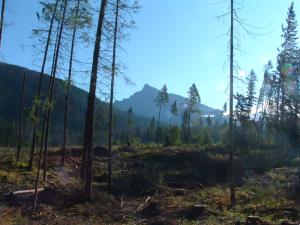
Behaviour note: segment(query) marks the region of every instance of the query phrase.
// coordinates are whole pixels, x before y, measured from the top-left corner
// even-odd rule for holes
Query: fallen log
[[[27,190],[23,190],[17,191],[12,192],[13,195],[18,195],[29,194],[33,194],[35,191],[35,189],[31,189]],[[44,191],[46,189],[44,188],[38,188],[37,191],[38,192]]]
[[[258,217],[256,216],[248,216],[246,221],[245,225],[270,225],[270,224],[263,221]],[[299,223],[295,223],[286,221],[284,221],[279,225],[299,225]],[[236,225],[240,225],[240,222],[237,222]]]
[[[267,225],[267,223],[263,222],[259,217],[255,216],[248,216],[246,221],[245,225]]]
[[[281,223],[281,225],[299,225],[299,223],[296,223],[284,221],[284,222]]]
[[[35,190],[36,189],[30,189],[28,190],[24,190],[16,191],[6,194],[4,199],[7,201],[14,200],[12,199],[17,199],[15,198],[22,195],[33,194],[34,194]],[[46,189],[44,188],[38,188],[37,191],[38,193],[43,191]]]

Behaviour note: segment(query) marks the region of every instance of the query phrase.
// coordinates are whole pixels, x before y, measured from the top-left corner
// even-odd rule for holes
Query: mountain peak
[[[143,88],[143,90],[152,89],[150,90],[156,89],[148,84],[145,84]]]
[[[159,91],[160,90],[153,87],[148,84],[143,85],[143,89],[135,93],[130,97],[121,101],[116,101],[115,106],[121,110],[125,111],[129,109],[127,108],[133,107],[135,113],[144,117],[148,118],[152,118],[153,116],[157,116],[158,112],[158,108],[154,101]],[[169,123],[171,114],[169,110],[172,103],[175,101],[177,102],[178,112],[179,115],[185,110],[184,105],[186,98],[182,96],[170,93],[169,94],[169,103],[161,109],[161,121]],[[197,107],[204,116],[209,114],[214,115],[219,115],[219,111],[212,108],[202,104],[198,104]],[[177,117],[173,119],[175,124],[180,124],[181,120],[181,116],[177,116]]]

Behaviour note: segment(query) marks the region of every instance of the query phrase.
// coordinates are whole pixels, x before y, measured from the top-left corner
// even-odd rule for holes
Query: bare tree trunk
[[[231,203],[232,207],[236,203],[234,181],[234,164],[233,159],[234,145],[233,141],[234,141],[233,117],[233,78],[234,80],[233,74],[234,52],[234,39],[233,41],[234,35],[233,37],[234,31],[234,0],[231,0],[231,18],[230,39],[230,115],[229,120],[230,150],[229,154],[230,174],[230,195]]]
[[[159,112],[157,124],[157,131],[160,127],[160,121],[161,107],[162,107],[160,104],[159,111]]]
[[[112,116],[113,108],[114,90],[115,70],[116,58],[117,38],[118,25],[119,9],[119,1],[121,0],[116,0],[117,2],[116,6],[115,19],[114,36],[113,51],[112,66],[111,83],[109,112],[109,128],[108,147],[109,152],[108,169],[108,186],[109,190],[111,190],[112,180]]]
[[[42,145],[39,152],[38,164],[38,168],[35,182],[35,187],[33,206],[33,212],[35,212],[36,211],[37,199],[38,190],[39,182],[40,173],[42,161],[42,155],[43,151],[42,150]],[[44,138],[45,130],[45,128],[46,124],[44,123],[42,130],[42,139]]]
[[[77,19],[79,12],[80,0],[77,0],[76,12],[75,19],[75,23],[73,29],[71,46],[71,50],[69,62],[69,66],[68,77],[66,94],[65,103],[64,122],[64,128],[63,145],[61,162],[62,166],[64,166],[66,153],[67,144],[68,120],[69,102],[70,90],[72,71],[73,59],[75,43],[76,35],[77,23]]]
[[[276,142],[277,150],[279,153],[280,145],[280,122],[279,124],[280,118],[280,96],[281,84],[282,82],[281,77],[279,77],[277,90],[276,107]]]
[[[54,48],[52,63],[51,71],[50,76],[48,83],[48,101],[49,99],[49,94],[53,80],[55,63],[56,59],[56,55],[58,43],[59,36],[60,24],[57,25],[56,38]],[[46,142],[43,140],[48,140],[48,131],[47,129],[48,125],[48,121],[47,119],[48,115],[48,111],[47,107],[49,107],[50,106],[46,106],[46,108],[44,112],[44,117],[43,125],[45,128],[45,132],[41,139],[41,143],[40,148],[42,152],[43,146],[46,150],[47,147]],[[44,153],[47,153],[43,155],[43,160],[42,167],[44,168],[48,166],[46,165],[45,165],[47,157],[48,157],[47,152]],[[46,176],[45,171],[44,171],[43,176],[44,182]],[[45,146],[44,144],[45,142]],[[48,103],[49,105],[49,102]]]
[[[284,141],[283,134],[284,128],[285,110],[285,80],[283,75],[281,74],[280,74],[282,78],[281,79],[281,99],[280,112],[279,129],[279,150],[281,153],[285,153],[284,145]]]
[[[2,35],[4,23],[4,19],[5,7],[6,0],[2,0],[1,14],[0,29],[0,47],[2,43]]]
[[[93,140],[94,112],[94,105],[96,94],[97,74],[99,61],[100,51],[100,47],[103,28],[103,24],[107,2],[107,0],[102,0],[101,3],[99,15],[98,22],[96,37],[94,48],[93,57],[92,70],[91,74],[90,87],[88,99],[86,115],[85,124],[84,141],[82,161],[81,170],[81,177],[85,182],[85,187],[84,192],[86,201],[92,199],[92,191],[93,169],[93,149],[92,144]]]
[[[69,0],[64,0],[64,5],[63,14],[60,25],[59,35],[58,37],[56,51],[55,56],[55,60],[53,68],[53,76],[52,76],[50,89],[48,95],[49,103],[50,107],[47,107],[45,120],[46,122],[45,138],[44,145],[44,158],[43,163],[44,161],[43,167],[44,165],[43,172],[43,178],[44,182],[46,181],[47,177],[47,170],[48,164],[47,166],[48,158],[48,142],[49,130],[50,122],[51,108],[53,103],[54,89],[58,63],[59,53],[61,42],[62,35],[64,27],[65,18],[68,1]]]
[[[188,120],[188,126],[187,130],[188,128],[187,133],[187,144],[191,143],[190,142],[191,128],[191,123],[190,125],[191,121],[191,113],[192,109],[193,108],[189,107]]]
[[[41,143],[39,152],[38,165],[38,169],[35,184],[35,191],[33,207],[33,211],[35,211],[36,206],[37,202],[37,197],[39,180],[40,172],[40,171],[42,167],[43,146],[45,134],[46,124],[46,120],[45,120],[47,112],[47,110],[45,110],[44,114],[44,118],[42,130]],[[53,62],[52,65],[51,72],[48,84],[48,90],[50,90],[51,82],[53,76],[54,66],[56,51],[57,47],[58,37],[59,36],[57,35],[54,48]],[[57,33],[58,35],[58,30],[57,29]],[[58,28],[59,30],[59,26],[58,24]]]
[[[38,169],[35,184],[35,192],[33,206],[33,211],[35,211],[36,210],[38,189],[40,172],[42,163],[42,157],[44,141],[45,134],[48,133],[49,124],[50,110],[48,107],[46,110],[43,127],[42,134],[42,138],[40,150],[39,154]],[[56,49],[54,66],[53,69],[53,75],[51,81],[51,86],[49,91],[48,94],[49,103],[52,104],[53,92],[55,78],[58,59],[60,45],[64,22],[67,5],[67,0],[64,0],[64,4],[63,15],[61,22],[58,40]],[[45,171],[47,168],[47,148],[46,150],[47,145],[45,145],[45,150],[44,154],[46,158],[44,158],[44,180],[46,180],[46,176],[45,175],[47,171]],[[44,142],[47,143],[47,141]]]
[[[23,77],[22,88],[21,93],[21,97],[19,109],[19,121],[18,138],[17,154],[16,157],[16,163],[18,163],[20,156],[21,149],[22,137],[22,132],[23,114],[24,101],[25,85],[27,76],[27,72],[25,70]]]
[[[47,41],[44,54],[42,66],[40,76],[39,82],[38,91],[37,97],[38,103],[35,109],[34,115],[35,119],[38,118],[39,112],[40,103],[39,103],[41,95],[42,84],[44,73],[47,57],[49,47],[51,38],[53,24],[54,22],[55,16],[57,9],[57,7],[59,0],[56,0],[56,1],[50,24],[50,27],[48,33]],[[34,123],[33,132],[31,145],[31,149],[29,163],[29,168],[31,171],[32,167],[34,154],[36,145],[36,141],[37,131],[38,122],[36,122]]]

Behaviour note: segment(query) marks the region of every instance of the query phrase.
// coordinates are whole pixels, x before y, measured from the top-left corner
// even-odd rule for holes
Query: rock
[[[299,223],[296,223],[284,221],[284,222],[281,223],[281,225],[299,225]]]
[[[187,219],[195,220],[208,215],[209,213],[205,205],[193,205],[191,206],[190,206],[181,210],[181,216]]]
[[[204,189],[204,185],[200,184],[202,183],[197,183],[196,186],[201,189]]]
[[[150,221],[149,225],[178,225],[178,222],[175,220],[167,219],[158,218],[154,219],[151,223]]]
[[[235,225],[241,225],[243,224],[239,221],[237,221],[236,220]]]
[[[248,216],[246,221],[245,225],[267,225],[267,223],[264,223],[259,217],[255,216]]]
[[[174,182],[168,182],[167,186],[171,188],[181,188],[185,185],[180,184],[182,183]]]
[[[176,189],[175,189],[173,193],[173,194],[175,197],[178,196],[182,196],[186,195],[186,189],[180,188]]]
[[[94,148],[94,155],[100,157],[108,157],[109,155],[109,153],[108,149],[102,146],[97,146],[95,147]]]
[[[141,215],[143,215],[145,217],[151,217],[160,215],[162,211],[161,207],[158,201],[149,201],[144,208],[140,211]]]

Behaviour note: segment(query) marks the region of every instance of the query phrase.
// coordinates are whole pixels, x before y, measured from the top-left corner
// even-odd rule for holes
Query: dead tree
[[[80,0],[77,0],[74,25],[72,34],[71,49],[69,63],[68,78],[67,83],[67,87],[65,100],[64,119],[64,128],[63,143],[62,156],[61,160],[61,164],[64,165],[65,161],[66,152],[67,144],[67,138],[68,120],[69,104],[70,90],[72,71],[73,61],[74,49],[76,37],[77,25],[79,10],[80,4]]]
[[[4,22],[4,18],[5,8],[6,0],[2,0],[1,13],[0,28],[0,47],[2,42],[2,37]]]
[[[39,182],[40,172],[42,164],[43,146],[46,141],[44,141],[45,134],[48,132],[49,124],[50,113],[50,109],[51,108],[47,107],[43,125],[42,136],[41,146],[39,154],[38,169],[35,182],[35,191],[33,205],[33,210],[35,213],[37,202],[37,198]],[[60,28],[59,33],[56,50],[55,56],[55,60],[53,68],[53,75],[51,79],[51,84],[50,88],[48,92],[48,98],[49,104],[51,104],[53,98],[54,86],[56,71],[58,59],[59,51],[64,24],[64,20],[66,12],[68,0],[64,0],[63,16],[61,20]],[[44,157],[44,174],[46,174],[45,170],[47,169],[47,149],[45,148],[44,156],[45,154],[46,156],[46,160]],[[44,180],[46,180],[46,177],[44,177]]]
[[[93,55],[93,59],[91,75],[90,86],[88,98],[87,109],[85,119],[84,143],[83,150],[81,170],[81,177],[85,183],[84,188],[84,194],[86,200],[92,200],[92,191],[93,169],[93,142],[94,110],[94,105],[96,94],[97,75],[99,62],[100,51],[100,47],[103,30],[103,23],[107,4],[107,0],[102,0],[101,3],[98,21],[96,36]]]
[[[116,58],[117,38],[118,26],[119,8],[119,4],[120,0],[116,0],[115,23],[114,26],[113,49],[112,62],[111,84],[110,93],[109,113],[109,118],[108,147],[109,152],[108,171],[108,185],[109,189],[111,189],[112,177],[112,116],[113,108],[114,90],[115,74],[116,68],[115,70],[116,62]]]
[[[55,83],[57,71],[58,61],[61,43],[62,35],[63,34],[65,18],[67,9],[68,1],[69,0],[64,0],[64,5],[62,17],[60,23],[60,27],[58,35],[57,44],[55,53],[53,69],[53,73],[50,84],[50,88],[48,94],[48,107],[46,107],[46,111],[45,115],[44,120],[46,124],[45,129],[45,139],[41,141],[41,146],[42,146],[44,142],[44,150],[43,169],[43,179],[45,183],[47,176],[47,172],[48,152],[48,139],[49,133],[50,119],[51,111],[53,104],[53,100]]]
[[[231,205],[234,206],[236,201],[235,193],[234,158],[235,149],[234,140],[234,111],[233,107],[234,101],[234,80],[238,78],[234,74],[235,70],[239,69],[239,65],[235,59],[236,51],[240,49],[240,40],[239,35],[241,35],[240,30],[244,31],[247,35],[253,37],[259,35],[248,30],[249,27],[254,28],[254,27],[246,23],[245,23],[243,19],[239,17],[237,11],[242,8],[236,8],[237,0],[229,0],[230,6],[229,11],[222,15],[216,18],[223,18],[229,16],[230,18],[230,23],[228,31],[226,33],[229,37],[229,81],[229,125],[229,166],[230,178],[229,176],[230,182],[230,193]]]
[[[20,156],[21,149],[22,137],[22,133],[23,117],[24,103],[25,85],[27,76],[27,72],[25,70],[23,77],[22,87],[21,92],[21,96],[19,108],[19,120],[18,137],[17,153],[16,158],[16,163],[18,163]]]
[[[233,114],[233,97],[234,99],[233,92],[233,82],[234,76],[233,78],[234,62],[234,40],[233,42],[234,34],[234,0],[231,0],[230,7],[230,104],[229,109],[230,113],[229,122],[229,131],[230,151],[229,155],[230,171],[230,193],[231,205],[235,205],[236,200],[235,196],[234,179],[234,164],[233,160],[234,146],[234,142],[233,144],[234,139],[234,135]]]
[[[40,75],[39,81],[38,88],[37,96],[36,97],[37,103],[34,110],[34,119],[37,120],[39,113],[40,105],[40,101],[42,85],[47,57],[51,39],[52,31],[53,26],[56,14],[58,4],[59,0],[56,0],[55,3],[54,9],[51,18],[50,25],[47,39],[45,49]],[[29,169],[31,170],[32,168],[34,155],[36,144],[37,135],[38,121],[36,121],[34,122],[33,131],[31,145],[30,157],[29,162]]]

